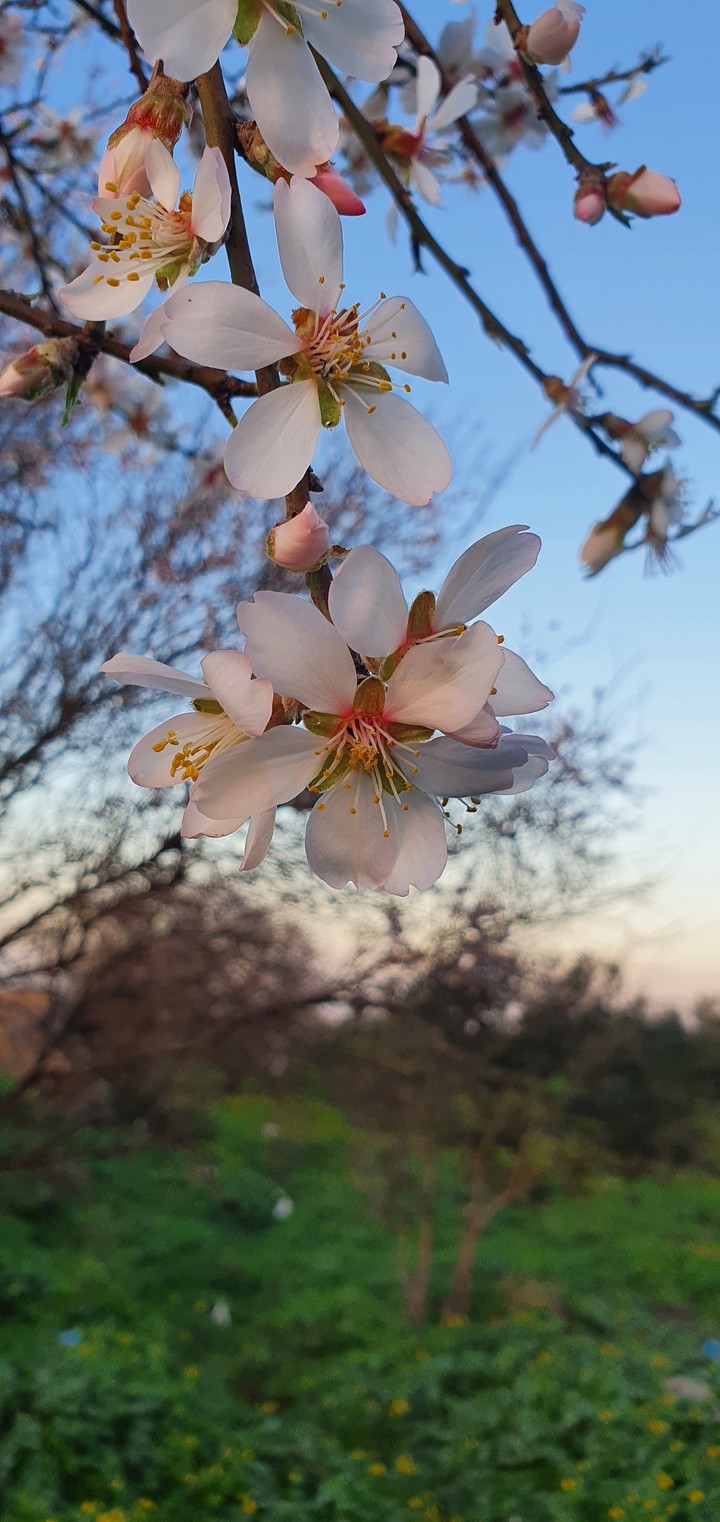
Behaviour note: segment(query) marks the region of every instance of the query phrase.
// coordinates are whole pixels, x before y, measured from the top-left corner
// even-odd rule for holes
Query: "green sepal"
[[[377,361],[365,360],[349,370],[349,377],[362,383],[363,377],[371,377],[375,380],[388,382],[388,389],[392,389],[392,385],[388,371]]]
[[[339,764],[335,764],[335,753],[330,753],[323,767],[313,779],[310,784],[310,791],[315,794],[328,792],[332,788],[346,775],[349,769],[349,759],[343,758]],[[322,774],[331,769],[331,774],[326,777]]]
[[[385,683],[389,680],[400,663],[403,655],[407,652],[405,647],[400,647],[399,649],[383,659],[380,665],[378,674]]]
[[[311,733],[316,734],[324,738],[329,738],[337,731],[341,723],[337,715],[310,710],[306,710],[303,714],[302,719],[303,724]]]
[[[384,709],[386,698],[386,691],[384,685],[378,678],[373,676],[363,680],[357,688],[353,704],[354,712],[362,714],[381,714]]]
[[[409,611],[407,627],[408,635],[422,636],[429,635],[432,631],[433,621],[436,608],[436,599],[435,594],[429,591],[422,591],[414,600]]]
[[[434,729],[418,725],[395,723],[388,723],[387,729],[392,738],[401,743],[412,744],[429,740],[434,733]]]
[[[72,375],[67,383],[65,395],[65,403],[62,420],[62,426],[65,427],[69,422],[73,410],[79,398],[85,378]]]
[[[237,41],[243,46],[248,44],[254,35],[259,23],[262,12],[262,0],[239,0],[237,12],[233,28],[233,34]]]
[[[340,423],[342,416],[342,407],[336,398],[327,386],[321,384],[318,389],[318,396],[322,425],[327,428],[334,428]]]
[[[172,287],[177,280],[184,267],[184,262],[177,260],[169,263],[156,271],[156,282],[160,291],[165,291],[168,287]]]
[[[212,699],[197,698],[192,700],[192,706],[195,711],[205,714],[218,715],[222,714],[224,711],[220,703]]]

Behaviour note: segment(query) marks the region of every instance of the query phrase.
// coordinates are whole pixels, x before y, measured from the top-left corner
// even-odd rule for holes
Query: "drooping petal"
[[[441,79],[439,70],[433,60],[423,54],[417,61],[417,68],[415,98],[416,117],[415,128],[416,133],[420,132],[432,112],[441,90]]]
[[[487,702],[471,722],[457,730],[451,732],[453,738],[460,741],[464,744],[485,749],[494,748],[499,742],[501,731],[491,705]],[[496,701],[493,696],[492,702]]]
[[[306,731],[295,727],[279,726],[254,739],[249,740],[207,762],[193,791],[193,798],[201,812],[211,818],[226,820],[235,817],[245,820],[292,799],[306,787],[317,771],[321,760],[320,742]]]
[[[127,764],[128,774],[137,785],[150,788],[163,788],[182,783],[182,772],[172,773],[173,759],[184,745],[191,742],[202,743],[204,738],[217,728],[217,717],[192,711],[171,717],[141,738],[132,751]],[[176,743],[170,743],[167,738],[170,732],[175,738]]]
[[[431,329],[409,298],[397,296],[383,301],[361,331],[369,340],[366,351],[367,358],[436,382],[448,382],[448,376],[443,360]]]
[[[255,870],[264,860],[272,840],[275,828],[276,810],[273,808],[250,818],[243,855],[240,865],[240,872],[247,872]]]
[[[230,216],[230,183],[227,169],[220,149],[206,147],[197,169],[192,196],[192,230],[198,237],[211,244],[219,241],[227,228]]]
[[[439,806],[428,795],[414,787],[403,796],[403,805],[407,804],[407,810],[394,809],[399,837],[399,849],[393,869],[381,885],[384,891],[399,896],[406,896],[411,886],[421,891],[428,890],[443,873],[447,860],[447,845],[445,821]]]
[[[312,178],[319,166],[331,158],[338,142],[339,122],[330,97],[306,42],[295,29],[287,30],[267,10],[263,10],[259,25],[249,47],[246,87],[251,109],[263,138],[272,153],[289,172]]]
[[[510,785],[496,791],[514,795],[530,790],[536,781],[547,773],[550,762],[554,759],[555,753],[552,747],[540,737],[536,736],[517,735],[508,737],[508,741],[514,741],[525,749],[527,758],[523,763],[513,765],[513,779]]]
[[[254,679],[251,663],[244,653],[234,650],[212,651],[201,662],[205,677],[213,696],[236,726],[244,733],[250,736],[256,736],[264,732],[272,713],[273,693],[271,682]]]
[[[145,159],[145,167],[154,198],[168,211],[175,211],[181,184],[180,171],[169,151],[159,139],[155,137],[148,147]]]
[[[154,284],[154,272],[142,277],[137,282],[119,281],[118,286],[110,286],[106,278],[99,280],[98,276],[107,276],[106,266],[94,260],[83,273],[62,288],[59,293],[61,301],[71,314],[84,320],[103,320],[126,316],[137,309]]]
[[[636,432],[631,432],[622,439],[620,446],[621,455],[627,466],[637,475],[641,470],[649,452],[649,444],[645,437]]]
[[[408,608],[397,572],[385,556],[372,546],[361,546],[352,550],[343,562],[331,585],[329,596],[329,610],[333,622],[347,644],[359,653],[371,657],[383,657],[395,651],[405,640],[407,626]]]
[[[303,29],[309,41],[340,72],[371,83],[378,83],[386,78],[396,64],[396,50],[403,40],[405,30],[401,12],[393,0],[345,0],[341,7],[330,4],[320,10],[302,12]]]
[[[316,381],[308,380],[287,384],[258,398],[239,421],[228,440],[225,453],[225,470],[232,485],[255,498],[274,498],[286,495],[302,478],[313,457],[321,430],[321,418]]]
[[[163,304],[152,312],[146,320],[136,343],[132,349],[129,356],[132,363],[136,363],[148,357],[157,351],[164,341],[163,328],[166,321],[166,312]]]
[[[233,833],[242,827],[245,822],[245,818],[231,818],[223,820],[214,820],[202,814],[196,804],[191,789],[191,795],[183,813],[181,827],[181,837],[188,839],[194,839],[199,837],[220,838]]]
[[[410,649],[394,672],[388,685],[384,716],[391,722],[417,724],[445,731],[455,731],[473,720],[488,698],[504,659],[494,631],[487,624],[478,623],[456,638],[424,642]]]
[[[426,202],[433,206],[439,206],[441,198],[441,188],[439,180],[426,163],[421,158],[417,157],[411,161],[411,176],[416,189]]]
[[[554,693],[542,683],[518,654],[504,647],[504,662],[495,680],[495,691],[490,700],[493,712],[499,717],[528,714],[538,712],[547,707],[554,698]]]
[[[295,175],[290,184],[281,179],[276,183],[274,195],[274,212],[278,249],[284,276],[289,289],[301,305],[314,312],[323,313],[334,310],[339,301],[343,276],[343,240],[340,216],[328,197],[307,180]]]
[[[400,809],[392,798],[383,796],[384,809],[374,802],[376,785],[362,769],[349,773],[318,801],[308,820],[305,843],[306,855],[312,871],[336,890],[352,882],[360,893],[380,887],[391,873],[399,852],[398,816]]]
[[[231,33],[237,10],[237,0],[152,0],[128,0],[127,9],[128,17],[146,56],[152,64],[162,58],[167,76],[186,82],[209,70],[217,60]]]
[[[294,331],[268,305],[252,292],[223,282],[208,281],[192,285],[169,297],[164,307],[163,336],[176,352],[193,361],[226,370],[253,370],[272,363],[296,352],[301,345]]]
[[[211,697],[207,684],[173,667],[144,656],[121,651],[98,668],[102,674],[109,676],[122,685],[128,685],[183,695],[190,699]]]
[[[654,438],[656,434],[665,434],[673,419],[672,411],[668,409],[653,409],[633,425],[635,429],[649,439]]]
[[[251,602],[240,603],[237,610],[238,625],[246,637],[246,653],[256,675],[268,679],[277,693],[294,698],[314,710],[332,714],[348,714],[352,709],[357,683],[353,659],[340,633],[313,605],[294,595],[259,591]]]
[[[504,737],[495,749],[472,748],[454,738],[443,736],[422,745],[415,763],[417,771],[413,777],[414,785],[435,797],[469,797],[509,789],[513,782],[513,766],[522,767],[527,760],[528,752],[521,746],[508,747]]]
[[[477,617],[535,564],[541,545],[539,537],[521,525],[507,527],[485,536],[467,549],[452,566],[438,594],[433,627],[438,631],[466,623]]]
[[[476,81],[469,76],[456,83],[441,103],[431,122],[433,132],[439,132],[453,124],[456,120],[472,111],[477,104],[478,96],[478,89]]]
[[[373,480],[398,499],[415,506],[424,506],[435,492],[446,490],[452,475],[452,463],[446,446],[432,424],[403,399],[391,392],[382,393],[365,388],[345,385],[340,388],[345,402],[344,417],[351,445],[360,463]]]

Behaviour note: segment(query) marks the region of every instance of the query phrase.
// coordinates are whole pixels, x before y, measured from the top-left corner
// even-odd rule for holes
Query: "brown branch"
[[[591,95],[606,85],[627,82],[643,74],[649,74],[669,61],[663,56],[652,53],[647,56],[636,66],[623,70],[609,70],[603,75],[575,83],[566,84],[558,88],[558,94],[563,95],[583,93]]]
[[[120,38],[127,52],[130,69],[136,79],[142,95],[146,91],[148,84],[148,77],[143,66],[135,37],[128,20],[126,11],[125,0],[113,0],[114,8],[117,18]]]
[[[159,383],[166,379],[183,381],[196,386],[210,395],[227,419],[235,421],[230,403],[233,397],[252,397],[257,394],[255,386],[250,382],[240,380],[207,366],[196,365],[174,354],[166,356],[153,355],[132,365],[133,369],[139,371]],[[47,338],[74,338],[86,348],[104,353],[130,365],[130,346],[105,332],[95,330],[90,332],[64,319],[57,314],[35,306],[26,297],[11,291],[0,289],[0,312],[33,328]]]

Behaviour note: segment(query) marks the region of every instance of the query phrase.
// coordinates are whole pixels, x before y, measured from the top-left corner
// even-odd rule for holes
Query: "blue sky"
[[[718,827],[717,580],[720,523],[685,541],[675,575],[646,577],[640,554],[624,556],[590,584],[578,572],[577,549],[592,522],[606,516],[626,487],[620,472],[597,458],[568,421],[559,423],[531,456],[526,448],[548,405],[514,360],[487,340],[473,314],[428,258],[426,276],[414,274],[405,238],[390,247],[385,231],[386,195],[380,188],[370,198],[366,219],[346,222],[347,289],[369,303],[382,289],[411,295],[429,319],[440,342],[452,382],[446,392],[419,382],[413,398],[447,431],[468,503],[461,528],[450,516],[443,524],[447,548],[440,571],[469,538],[511,522],[527,522],[543,536],[539,567],[505,598],[494,620],[511,644],[547,652],[540,675],[580,706],[600,687],[609,690],[609,709],[618,709],[618,746],[635,748],[635,783],[642,797],[641,826],[618,841],[618,883],[652,874],[657,886],[641,904],[624,900],[591,921],[553,930],[552,948],[568,954],[581,944],[625,961],[632,984],[680,1001],[720,988],[720,959],[716,947],[720,880]],[[679,384],[703,394],[720,382],[717,262],[718,227],[716,148],[720,113],[715,80],[715,53],[674,0],[589,0],[570,80],[635,62],[642,50],[660,41],[672,62],[652,75],[645,96],[621,109],[622,123],[611,135],[598,126],[578,127],[578,140],[589,157],[634,169],[644,162],[675,177],[684,198],[680,214],[624,229],[608,217],[593,229],[572,220],[573,176],[552,140],[539,152],[518,148],[505,173],[581,331],[607,348],[628,352]],[[427,220],[502,319],[527,341],[542,368],[568,377],[577,364],[492,194],[451,186]],[[675,468],[690,478],[695,509],[719,492],[720,435],[678,411],[675,422],[684,444],[674,455]],[[246,208],[264,296],[287,309],[262,182],[250,181]],[[605,389],[601,405],[635,418],[662,400],[609,371],[597,373]],[[448,0],[415,0],[414,13],[435,41],[445,21],[459,19],[467,9]],[[473,509],[486,495],[491,462],[513,462],[489,507]],[[478,30],[481,34],[492,8],[477,3]],[[128,78],[117,55],[117,81],[125,91]],[[221,258],[206,273],[222,279]],[[473,483],[474,462],[489,454]],[[66,97],[70,81],[57,82]]]

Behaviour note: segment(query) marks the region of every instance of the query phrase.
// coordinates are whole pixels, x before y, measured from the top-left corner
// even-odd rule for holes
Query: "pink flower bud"
[[[319,188],[330,200],[340,215],[347,215],[352,216],[365,214],[366,209],[365,205],[346,181],[331,166],[318,172],[310,182]]]
[[[266,549],[269,557],[286,569],[300,573],[315,569],[322,561],[328,551],[330,541],[328,525],[319,517],[312,503],[308,503],[299,514],[274,526],[266,538]]]
[[[17,398],[27,401],[35,401],[52,393],[70,378],[79,355],[79,346],[73,338],[53,340],[34,346],[7,366],[0,375],[0,396]]]
[[[111,134],[98,176],[98,194],[104,198],[115,194],[126,195],[136,192],[144,196],[152,193],[144,168],[148,146],[156,138],[171,152],[185,125],[190,125],[192,110],[188,103],[188,86],[164,75],[158,65],[144,95],[131,105],[124,122]]]
[[[523,53],[535,64],[558,65],[562,63],[576,43],[580,29],[580,19],[567,19],[555,5],[542,14],[528,26],[522,49]]]
[[[150,132],[134,126],[113,148],[108,146],[102,159],[98,174],[98,196],[106,199],[116,194],[123,196],[137,193],[143,196],[150,196],[152,191],[145,169],[145,158],[149,147],[154,138]]]
[[[594,225],[599,222],[606,210],[606,197],[604,187],[599,183],[587,182],[578,187],[574,200],[574,215],[577,220],[590,225]]]
[[[677,212],[681,204],[681,198],[676,184],[671,178],[641,166],[633,175],[620,171],[610,177],[607,183],[608,204],[615,209],[630,212],[644,218]]]

